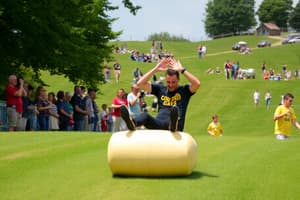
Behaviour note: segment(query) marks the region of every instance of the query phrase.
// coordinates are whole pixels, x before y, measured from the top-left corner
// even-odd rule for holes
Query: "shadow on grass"
[[[153,177],[145,176],[135,176],[117,175],[113,175],[113,178],[128,179],[199,179],[203,177],[216,178],[220,177],[219,176],[203,172],[195,171],[193,171],[190,175],[186,176],[157,176]]]

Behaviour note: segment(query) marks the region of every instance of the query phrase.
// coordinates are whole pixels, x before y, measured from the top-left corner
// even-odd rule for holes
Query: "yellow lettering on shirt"
[[[179,102],[181,99],[181,95],[178,93],[175,94],[175,95],[171,97],[166,96],[162,95],[164,96],[161,96],[162,104],[165,106],[176,106],[178,100]]]

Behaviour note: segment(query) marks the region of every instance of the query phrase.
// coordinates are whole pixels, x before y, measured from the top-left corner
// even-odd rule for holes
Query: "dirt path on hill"
[[[225,51],[214,53],[209,53],[204,56],[208,56],[207,57],[213,56],[227,54],[235,52],[238,52],[235,50],[228,50],[230,51]],[[269,36],[269,38],[275,39],[279,40],[278,41],[274,43],[273,42],[271,47],[277,46],[281,45],[281,40],[284,38],[280,36]],[[190,56],[182,57],[179,59],[186,59],[198,57],[198,55],[193,55],[195,56]],[[251,51],[258,49],[258,47],[253,47],[255,48],[251,48]]]
[[[271,45],[273,46],[277,46],[281,45],[281,42],[284,38],[280,36],[269,36],[269,38],[275,39],[279,40]]]

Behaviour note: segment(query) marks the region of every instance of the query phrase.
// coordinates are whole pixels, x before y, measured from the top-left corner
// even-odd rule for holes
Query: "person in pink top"
[[[111,106],[113,109],[112,115],[113,117],[113,132],[121,131],[122,129],[122,121],[123,121],[121,117],[120,107],[123,105],[127,106],[127,100],[128,99],[124,98],[125,93],[124,89],[120,88],[117,92],[117,96],[112,100],[112,106]]]

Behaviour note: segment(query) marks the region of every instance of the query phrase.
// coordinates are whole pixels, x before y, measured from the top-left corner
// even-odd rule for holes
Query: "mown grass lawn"
[[[46,133],[37,132],[33,133],[16,133],[12,134],[6,133],[0,134],[0,187],[1,199],[138,199],[246,199],[300,199],[299,186],[300,173],[299,168],[300,160],[299,143],[300,139],[298,135],[288,141],[276,141],[272,135],[266,136],[229,136],[217,138],[213,138],[206,135],[199,135],[193,136],[198,143],[199,153],[197,166],[192,174],[186,177],[153,178],[137,177],[113,177],[108,166],[106,157],[107,151],[107,144],[111,134],[89,133],[58,133],[50,132]]]

